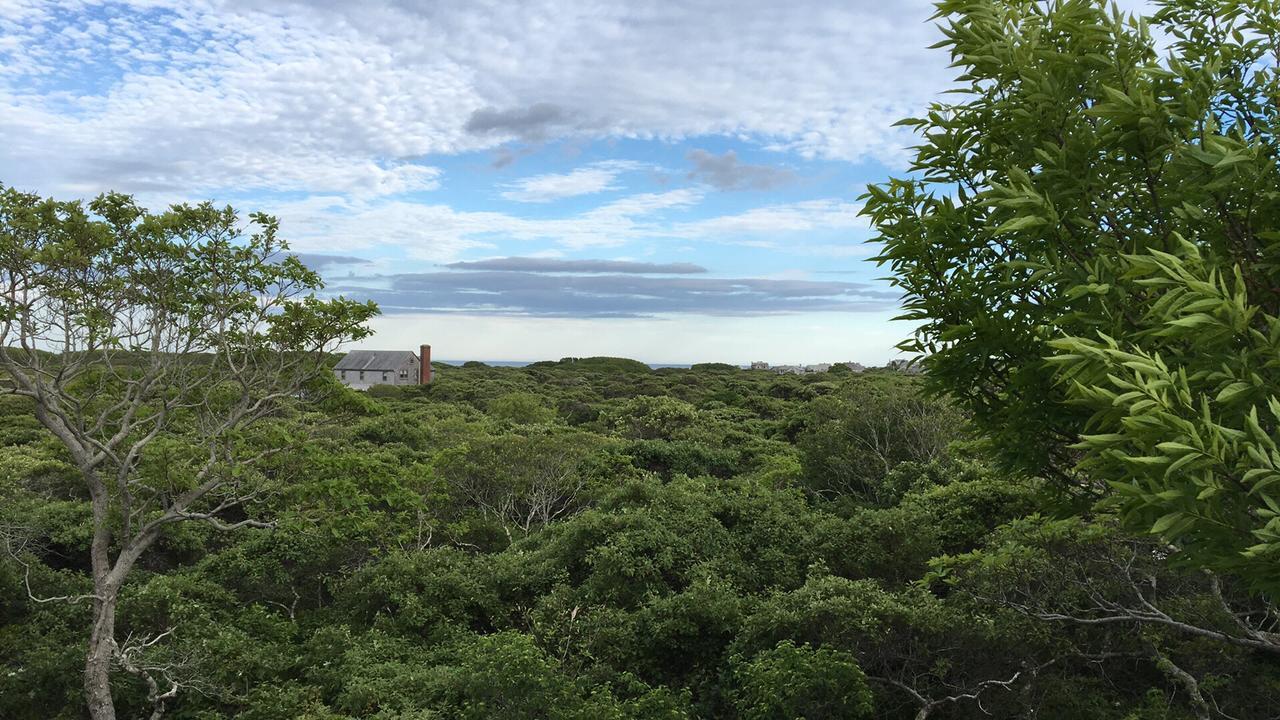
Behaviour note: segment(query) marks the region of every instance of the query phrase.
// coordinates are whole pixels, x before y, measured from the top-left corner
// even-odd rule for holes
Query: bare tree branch
[[[1054,659],[1030,669],[1019,670],[1007,679],[995,679],[983,680],[962,692],[937,698],[928,697],[910,685],[900,680],[886,677],[868,676],[873,680],[895,687],[907,693],[920,707],[914,720],[926,720],[931,714],[942,706],[963,701],[974,701],[984,713],[988,714],[981,704],[982,693],[989,689],[998,687],[1009,691],[1025,673],[1034,676],[1041,670],[1058,661]]]

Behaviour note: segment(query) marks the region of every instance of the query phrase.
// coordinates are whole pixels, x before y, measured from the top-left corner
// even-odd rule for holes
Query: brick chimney
[[[420,345],[420,384],[430,384],[433,378],[433,372],[431,364],[431,346],[426,344]]]

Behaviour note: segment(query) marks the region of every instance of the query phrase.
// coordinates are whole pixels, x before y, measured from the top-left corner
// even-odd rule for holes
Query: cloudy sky
[[[277,214],[294,250],[325,274],[331,291],[377,300],[384,312],[367,347],[398,348],[429,342],[443,359],[529,360],[598,354],[623,355],[651,362],[885,362],[908,328],[890,325],[897,298],[865,258],[873,252],[857,198],[866,184],[903,171],[910,137],[890,124],[919,110],[949,83],[946,53],[925,49],[938,39],[922,0],[749,0],[374,2],[189,1],[64,2],[0,1],[0,183],[59,197],[88,197],[107,189],[132,192],[152,206],[201,198]]]

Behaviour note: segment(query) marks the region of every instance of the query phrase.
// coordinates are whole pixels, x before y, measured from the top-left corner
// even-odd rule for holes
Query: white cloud
[[[686,208],[697,204],[703,199],[703,192],[697,189],[686,188],[656,193],[644,193],[627,196],[601,206],[585,213],[583,217],[590,220],[613,221],[625,219],[640,215],[646,215],[672,209]]]
[[[7,182],[52,193],[179,188],[196,196],[227,188],[385,195],[434,187],[439,173],[420,162],[425,156],[496,147],[511,138],[681,138],[711,134],[746,137],[815,157],[898,161],[907,137],[889,123],[918,110],[947,80],[945,53],[924,49],[937,38],[926,20],[932,10],[929,0],[825,2],[821,0],[665,3],[536,0],[500,4],[407,2],[311,3],[208,0],[161,3],[147,11],[132,3],[105,0],[61,5],[3,0],[0,11],[0,174]],[[529,197],[611,186],[600,169],[534,186]]]
[[[82,14],[69,21],[91,29],[64,33],[49,19],[43,23],[11,22],[0,27],[6,36],[18,38],[15,49],[0,52],[0,66],[22,68],[0,75],[0,132],[7,140],[0,152],[0,171],[9,183],[36,187],[47,192],[94,192],[109,188],[138,191],[180,188],[196,197],[218,189],[299,191],[381,195],[435,188],[440,171],[417,160],[428,152],[449,151],[448,136],[457,133],[451,107],[476,104],[463,71],[442,58],[431,67],[404,67],[388,51],[339,26],[318,34],[281,17],[220,13],[198,5],[147,14],[109,3],[101,11],[109,13],[105,41]]]
[[[519,202],[542,203],[565,198],[619,189],[615,181],[620,174],[643,167],[642,163],[616,160],[594,163],[563,174],[545,174],[523,178],[510,184],[510,189],[501,193],[502,197]]]
[[[658,193],[644,193],[627,196],[583,212],[559,218],[527,218],[500,212],[461,211],[446,205],[390,200],[348,200],[336,197],[317,197],[263,208],[279,217],[294,248],[299,251],[353,253],[385,246],[401,247],[414,259],[444,263],[458,259],[467,251],[509,241],[546,241],[567,249],[621,246],[637,240],[674,239],[769,247],[785,246],[790,253],[824,256],[856,256],[869,254],[868,247],[851,239],[850,244],[808,244],[791,242],[813,232],[866,230],[866,220],[857,216],[860,205],[829,199],[776,205],[692,221],[678,220],[682,213],[696,206],[703,198],[702,190],[687,188]],[[509,254],[513,249],[505,244],[502,251]]]
[[[805,156],[901,165],[910,136],[890,124],[919,110],[951,81],[946,52],[926,48],[940,37],[930,22],[932,0],[791,0],[701,0],[690,2],[607,0],[531,0],[515,3],[423,3],[412,0],[145,0],[0,0],[0,179],[49,193],[179,188],[198,197],[220,188],[384,194],[434,188],[439,173],[421,164],[423,156],[492,148],[512,138],[685,138],[704,135],[739,137]],[[611,185],[600,171],[545,181],[544,193]],[[1149,9],[1150,2],[1124,0],[1125,9]]]
[[[669,224],[662,221],[666,212],[683,210],[698,204],[703,194],[697,189],[681,189],[660,193],[646,193],[624,197],[585,212],[561,218],[527,218],[499,212],[458,210],[446,205],[392,200],[348,200],[332,196],[268,205],[261,209],[279,217],[294,250],[313,252],[351,252],[385,246],[399,246],[415,259],[436,262],[454,261],[466,250],[491,246],[499,240],[550,241],[567,248],[620,246],[634,239],[661,236],[668,233]]]

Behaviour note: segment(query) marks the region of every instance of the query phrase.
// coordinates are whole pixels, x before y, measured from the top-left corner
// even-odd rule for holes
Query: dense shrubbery
[[[313,426],[304,452],[279,458],[266,471],[288,480],[269,502],[276,529],[222,533],[196,525],[174,529],[127,588],[121,606],[122,633],[142,637],[174,629],[145,656],[183,686],[168,708],[175,717],[307,718],[910,718],[922,711],[953,718],[993,715],[1085,718],[1194,717],[1195,705],[1171,665],[1212,680],[1196,691],[1239,717],[1255,717],[1280,686],[1280,669],[1253,650],[1153,629],[1139,636],[1045,622],[1007,608],[1015,600],[1048,614],[1079,605],[1071,579],[1087,573],[1120,598],[1127,590],[1110,561],[1137,542],[1108,526],[1040,520],[1039,485],[998,477],[979,460],[946,445],[962,418],[947,405],[919,397],[917,378],[890,372],[822,374],[792,378],[714,367],[619,374],[614,364],[578,361],[524,368],[444,367],[433,386],[385,390]],[[23,575],[37,596],[84,593],[85,500],[75,492],[56,444],[30,423],[26,405],[5,401],[1,518],[7,533],[23,527],[28,543],[15,559],[0,560],[0,717],[80,717],[84,606],[29,601]],[[1214,588],[1150,561],[1142,568],[1161,580],[1160,607],[1208,627],[1228,627],[1232,619],[1214,613]],[[144,713],[146,687],[119,672],[116,691],[121,714]]]

